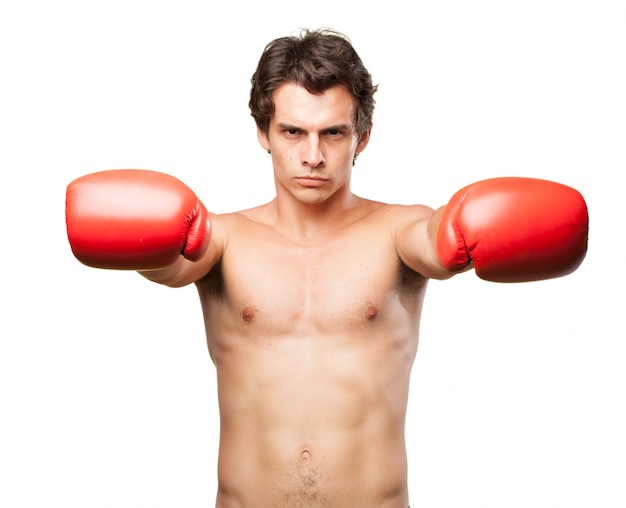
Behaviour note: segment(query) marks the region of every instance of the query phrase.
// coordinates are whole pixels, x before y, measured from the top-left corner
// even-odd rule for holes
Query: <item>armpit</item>
[[[222,297],[224,294],[225,289],[221,259],[213,267],[205,276],[195,283],[200,291],[213,296]]]
[[[399,267],[401,282],[401,286],[404,291],[412,292],[417,291],[424,287],[427,280],[424,276],[408,267],[408,266],[400,260]]]

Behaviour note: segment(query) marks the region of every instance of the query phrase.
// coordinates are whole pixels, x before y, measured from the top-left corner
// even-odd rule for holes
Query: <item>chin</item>
[[[300,189],[292,193],[293,197],[302,203],[307,204],[317,204],[322,203],[326,201],[334,195],[327,191],[321,191],[318,189],[312,189]]]

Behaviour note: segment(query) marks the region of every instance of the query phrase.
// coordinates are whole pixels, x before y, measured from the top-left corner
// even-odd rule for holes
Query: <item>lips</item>
[[[296,181],[301,185],[305,187],[318,187],[324,185],[327,181],[327,179],[317,176],[308,175],[306,176],[296,177]]]

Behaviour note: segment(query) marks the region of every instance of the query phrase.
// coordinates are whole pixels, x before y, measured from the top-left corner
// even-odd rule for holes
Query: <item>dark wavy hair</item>
[[[302,86],[312,94],[319,94],[336,85],[343,85],[352,93],[357,103],[355,126],[358,135],[368,130],[371,126],[375,102],[373,97],[378,85],[373,85],[371,76],[347,37],[339,32],[328,29],[309,30],[305,29],[298,34],[275,39],[266,46],[251,79],[251,86],[249,106],[251,113],[258,127],[264,132],[268,132],[270,119],[274,112],[273,92],[284,83],[292,83]]]

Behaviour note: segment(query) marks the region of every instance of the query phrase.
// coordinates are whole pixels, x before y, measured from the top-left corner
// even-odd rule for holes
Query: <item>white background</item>
[[[372,141],[354,169],[354,192],[374,199],[439,206],[464,184],[491,176],[517,175],[556,179],[580,189],[588,201],[591,219],[589,255],[572,276],[552,281],[515,285],[490,284],[468,273],[446,282],[431,282],[424,311],[420,348],[413,374],[407,425],[411,504],[418,507],[626,507],[625,325],[624,310],[624,171],[626,163],[626,15],[624,2],[605,0],[355,2],[201,1],[127,0],[6,2],[0,10],[0,139],[2,250],[0,345],[0,505],[8,507],[204,507],[214,505],[218,427],[214,369],[207,354],[199,302],[192,287],[175,290],[154,285],[131,273],[88,269],[74,259],[65,238],[64,203],[66,184],[82,174],[108,168],[147,168],[169,172],[189,184],[213,212],[226,212],[266,202],[273,194],[270,159],[257,144],[254,125],[247,108],[249,80],[265,43],[303,27],[331,27],[348,34],[379,86]]]

